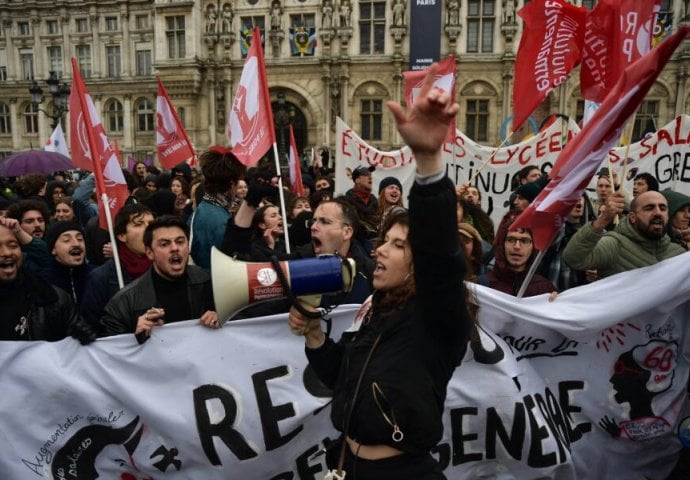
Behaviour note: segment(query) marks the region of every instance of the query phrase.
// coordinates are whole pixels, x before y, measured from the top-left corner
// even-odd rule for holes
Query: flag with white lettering
[[[249,167],[254,166],[271,147],[275,140],[275,133],[273,125],[273,117],[268,90],[266,73],[263,54],[261,46],[261,34],[259,28],[255,27],[253,32],[251,45],[247,55],[229,116],[228,125],[228,135],[233,153],[242,163]]]
[[[578,7],[563,0],[534,0],[518,11],[518,15],[525,21],[515,63],[515,78],[513,92],[513,131],[517,130],[552,89],[565,82],[572,69],[580,63],[581,51],[586,15],[586,8]]]
[[[96,187],[99,198],[99,224],[104,230],[108,230],[108,226],[105,211],[106,206],[101,199],[103,194],[107,194],[107,206],[113,219],[130,194],[117,157],[111,145],[94,104],[81,76],[76,60],[72,58],[73,81],[69,101],[71,141],[72,160],[75,166],[94,172]]]
[[[535,247],[540,250],[548,248],[573,206],[579,199],[604,158],[620,137],[626,121],[636,110],[677,47],[690,33],[690,26],[681,26],[678,31],[657,47],[626,68],[616,84],[592,118],[574,139],[567,144],[553,168],[549,173],[550,181],[533,202],[520,215],[512,225],[510,229],[531,228]]]
[[[182,162],[189,161],[195,158],[195,153],[184,128],[174,108],[160,77],[157,77],[158,85],[158,92],[156,100],[156,135],[158,159],[159,163],[166,169],[170,169]]]
[[[625,68],[650,50],[655,24],[656,16],[660,8],[660,0],[601,0],[587,16],[582,53],[582,66],[580,72],[580,83],[581,93],[584,98],[596,102],[602,102],[608,93],[614,86]]]

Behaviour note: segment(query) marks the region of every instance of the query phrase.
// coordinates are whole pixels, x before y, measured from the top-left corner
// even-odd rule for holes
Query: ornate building
[[[402,98],[402,72],[407,69],[409,46],[409,4],[401,0],[0,0],[0,153],[42,146],[51,132],[51,103],[32,104],[29,90],[34,80],[41,86],[53,71],[62,83],[71,84],[71,57],[75,58],[111,140],[117,140],[123,154],[140,158],[154,155],[156,75],[162,79],[193,143],[199,151],[211,144],[227,144],[226,127],[227,113],[243,67],[244,32],[257,24],[264,33],[265,57],[279,143],[285,143],[288,122],[293,124],[299,148],[334,144],[336,115],[341,117],[368,142],[386,150],[401,145],[391,117],[386,111],[385,100]],[[461,109],[457,126],[478,142],[493,146],[501,143],[510,117],[515,56],[522,25],[516,13],[526,0],[445,0],[442,7],[441,56],[456,54],[458,66],[457,94]],[[637,131],[638,137],[650,123],[661,126],[688,108],[687,82],[690,48],[683,46],[664,71],[639,111]],[[578,86],[578,75],[574,73],[565,85],[553,92],[533,115],[535,126],[551,113],[563,113],[580,120],[583,105]],[[672,26],[688,20],[685,0],[663,0],[662,11]],[[596,0],[572,0],[591,9]],[[300,46],[294,40],[301,31]]]

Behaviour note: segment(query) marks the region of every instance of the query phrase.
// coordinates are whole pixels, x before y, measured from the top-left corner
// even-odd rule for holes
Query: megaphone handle
[[[306,295],[297,297],[297,300],[303,304],[314,308],[318,308],[321,302],[321,295],[316,294],[314,295]],[[297,329],[293,328],[290,329],[292,333],[299,336],[303,336],[306,330],[306,328],[309,322],[316,321],[320,322],[321,318],[315,319],[309,319],[306,325],[302,327]]]

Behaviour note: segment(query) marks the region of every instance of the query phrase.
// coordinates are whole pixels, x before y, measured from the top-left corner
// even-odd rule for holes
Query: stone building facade
[[[37,106],[31,103],[29,90],[34,80],[46,91],[45,80],[53,70],[63,83],[71,84],[71,57],[76,59],[111,141],[117,140],[123,154],[139,158],[155,155],[155,121],[156,75],[162,79],[195,147],[200,151],[212,144],[227,144],[226,116],[242,71],[242,31],[256,25],[262,27],[269,87],[279,143],[286,142],[286,124],[292,123],[299,148],[334,146],[335,116],[339,116],[370,143],[385,150],[401,145],[385,103],[389,99],[402,99],[402,74],[407,68],[409,45],[409,7],[398,0],[0,0],[0,153],[42,146],[51,132],[50,99]],[[514,64],[522,26],[516,13],[527,0],[444,0],[442,7],[441,56],[456,54],[458,67],[457,94],[461,109],[456,125],[476,141],[488,145],[499,145],[505,137],[511,111]],[[687,110],[689,102],[687,84],[690,50],[686,44],[678,51],[649,94],[638,115],[639,135],[650,122],[660,126]],[[552,113],[561,113],[580,119],[583,107],[576,72],[533,113],[533,127]],[[318,42],[313,55],[293,55],[290,43],[290,27],[313,27]],[[663,0],[662,7],[673,27],[688,19],[683,0]],[[596,0],[572,0],[591,9]],[[508,142],[512,142],[529,131],[519,131]]]

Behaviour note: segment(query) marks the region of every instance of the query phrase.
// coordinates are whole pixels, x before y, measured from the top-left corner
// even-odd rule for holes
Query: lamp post
[[[278,107],[275,113],[275,120],[280,133],[279,144],[279,156],[281,160],[286,159],[288,148],[287,144],[288,140],[288,128],[295,116],[295,109],[290,105],[286,105],[285,99],[285,95],[282,91],[277,94],[277,99]]]
[[[29,88],[29,92],[31,96],[31,101],[40,111],[53,120],[50,128],[55,129],[60,122],[63,116],[68,110],[70,91],[70,86],[64,83],[60,84],[59,80],[55,71],[50,71],[50,75],[46,82],[48,86],[48,92],[51,96],[53,101],[51,113],[38,107],[38,105],[42,103],[44,98],[43,93],[43,89],[39,86],[35,80]]]

